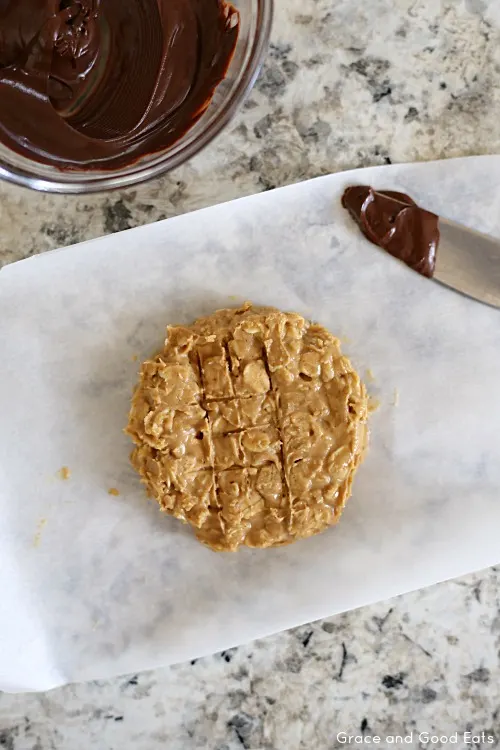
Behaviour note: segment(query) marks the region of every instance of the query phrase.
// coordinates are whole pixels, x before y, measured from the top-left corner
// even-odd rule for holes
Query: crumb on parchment
[[[139,355],[136,354],[132,355],[131,360],[133,362],[137,362],[138,358],[138,356]]]
[[[367,382],[371,383],[375,382],[376,379],[374,374],[371,368],[367,368],[365,372],[365,378]]]
[[[71,471],[68,466],[64,466],[56,473],[58,473],[58,477],[62,480],[69,480],[69,479],[71,475]]]
[[[47,523],[47,518],[42,518],[39,522],[37,526],[37,529],[33,539],[33,546],[37,548],[40,544],[42,532]]]
[[[398,405],[399,407],[400,396],[399,391],[396,387],[394,390],[393,401],[393,406],[397,407]]]
[[[120,494],[119,490],[117,489],[118,488],[112,487],[108,489],[108,494],[114,496],[119,496]]]

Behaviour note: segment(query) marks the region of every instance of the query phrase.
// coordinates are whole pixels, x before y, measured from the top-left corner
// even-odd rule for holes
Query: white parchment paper
[[[0,275],[0,689],[42,690],[70,681],[107,677],[201,656],[279,630],[500,562],[500,313],[423,279],[365,241],[339,205],[343,186],[357,182],[406,191],[430,209],[500,238],[500,156],[377,168],[329,176],[36,257],[5,268]],[[122,433],[140,361],[160,345],[167,322],[188,322],[199,315],[248,299],[311,316],[345,339],[344,348],[362,374],[368,367],[376,378],[370,387],[382,404],[372,421],[371,447],[340,526],[316,538],[277,550],[216,554],[201,546],[181,523],[160,514],[144,493],[128,462],[130,443]],[[65,482],[56,475],[63,465],[72,475]],[[118,498],[107,493],[113,486],[121,492]]]

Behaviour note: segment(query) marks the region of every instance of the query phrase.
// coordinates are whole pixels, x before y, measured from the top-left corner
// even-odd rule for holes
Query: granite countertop
[[[269,58],[252,94],[227,132],[189,164],[160,179],[124,192],[77,198],[34,194],[0,183],[0,264],[75,242],[157,220],[225,200],[338,170],[386,163],[500,152],[500,4],[495,0],[278,0]],[[493,569],[297,629],[188,664],[104,682],[67,687],[41,695],[0,696],[0,747],[9,750],[56,750],[188,748],[219,750],[332,750],[343,745],[337,733],[381,736],[385,747],[387,736],[415,734],[405,747],[432,747],[419,732],[451,736],[458,731],[457,746],[495,747],[500,739],[500,698],[497,687],[500,676],[500,568]]]

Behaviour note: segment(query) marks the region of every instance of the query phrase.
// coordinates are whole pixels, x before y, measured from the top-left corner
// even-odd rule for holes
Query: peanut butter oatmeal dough
[[[247,303],[239,309],[222,310],[187,327],[171,326],[162,353],[142,365],[140,381],[134,395],[127,430],[136,444],[131,460],[149,491],[164,511],[195,527],[197,539],[215,550],[236,550],[240,545],[267,547],[283,545],[317,533],[336,523],[350,494],[354,474],[363,457],[367,433],[368,401],[366,390],[348,359],[341,355],[339,341],[320,325],[307,323],[299,314],[283,313],[273,308],[256,308]]]

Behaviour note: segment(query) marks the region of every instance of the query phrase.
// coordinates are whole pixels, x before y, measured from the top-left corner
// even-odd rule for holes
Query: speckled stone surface
[[[393,162],[500,152],[500,3],[494,0],[278,0],[270,55],[254,91],[228,131],[188,165],[154,182],[119,193],[78,198],[37,195],[0,184],[0,265],[45,250],[146,223],[211,204],[337,170]],[[184,748],[223,750],[331,750],[343,746],[336,734],[381,735],[384,748],[386,736],[414,734],[412,747],[438,747],[418,738],[420,731],[458,737],[457,747],[467,747],[463,732],[490,735],[468,746],[495,747],[500,739],[500,567],[318,623],[192,663],[102,683],[66,687],[45,695],[18,696],[0,695],[0,747],[9,750],[72,750]]]

